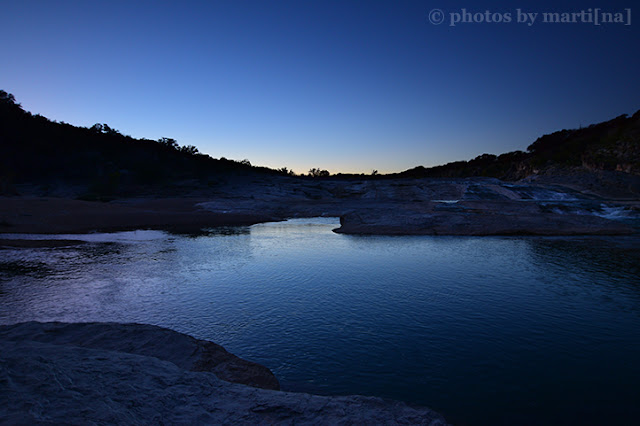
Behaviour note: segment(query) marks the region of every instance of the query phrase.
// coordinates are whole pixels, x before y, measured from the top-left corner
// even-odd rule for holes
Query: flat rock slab
[[[0,327],[0,339],[14,341],[28,340],[57,345],[75,346],[149,356],[171,362],[180,368],[192,371],[210,371],[223,380],[261,388],[279,390],[279,381],[267,367],[238,357],[228,352],[221,346],[208,341],[196,339],[190,336],[157,326],[142,324],[100,323],[51,323],[27,322],[18,324]]]
[[[193,366],[195,360],[180,346],[184,341],[180,334],[156,327],[133,324],[50,324],[27,323],[0,328],[0,420],[9,424],[291,424],[389,424],[446,425],[444,418],[430,409],[410,407],[403,403],[362,396],[329,397],[256,388],[222,380],[212,372],[192,371],[178,366],[174,361]],[[154,346],[147,339],[152,335],[161,340],[155,347],[161,350],[160,357],[121,351],[128,347],[141,353]],[[175,351],[176,355],[173,361],[161,359]],[[76,345],[87,338],[91,342],[84,346]],[[99,348],[101,340],[109,349]],[[139,340],[150,344],[140,345]],[[92,338],[92,331],[99,334]]]
[[[630,235],[636,231],[630,226],[621,222],[592,215],[580,214],[567,214],[544,211],[537,204],[517,202],[503,202],[495,204],[487,203],[460,202],[453,204],[436,204],[422,208],[386,210],[381,209],[358,210],[347,213],[340,217],[340,227],[333,232],[348,234],[399,235],[460,235],[477,236],[500,235]]]

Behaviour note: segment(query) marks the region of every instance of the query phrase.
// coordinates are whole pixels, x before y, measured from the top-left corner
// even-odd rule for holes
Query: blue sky
[[[337,172],[401,171],[419,165],[429,166],[524,148],[544,133],[602,121],[640,109],[640,8],[634,11],[632,1],[570,2],[507,2],[383,1],[245,1],[32,1],[3,1],[0,31],[0,88],[14,94],[26,110],[75,125],[90,126],[99,121],[134,137],[173,137],[182,145],[195,145],[210,156],[250,160],[253,164],[289,168],[302,173],[315,166]],[[632,25],[575,23],[571,24],[466,23],[450,26],[451,13],[460,13],[463,7],[470,12],[511,13],[515,21],[516,8],[529,12],[577,12],[591,8],[624,13],[631,7]],[[435,26],[427,19],[434,8],[443,10],[445,21]]]

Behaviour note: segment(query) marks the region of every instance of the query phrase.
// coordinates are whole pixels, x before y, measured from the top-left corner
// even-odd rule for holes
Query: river
[[[86,244],[61,248],[0,249],[0,324],[31,320],[140,322],[164,326],[221,344],[236,355],[264,364],[276,374],[284,389],[323,394],[361,394],[401,400],[434,408],[455,424],[632,424],[640,414],[640,258],[637,244],[630,237],[507,237],[347,236],[330,232],[339,225],[336,218],[316,218],[212,230],[198,235],[176,235],[158,231],[56,236],[86,240]],[[27,234],[24,238],[53,238]]]

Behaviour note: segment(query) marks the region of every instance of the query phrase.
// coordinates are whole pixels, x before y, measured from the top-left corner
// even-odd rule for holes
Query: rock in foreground
[[[143,324],[97,323],[49,323],[27,322],[13,325],[0,327],[0,339],[5,340],[20,341],[27,340],[56,345],[75,346],[87,348],[121,352],[152,357],[171,362],[180,368],[187,370],[212,372],[219,378],[226,381],[266,389],[280,390],[279,382],[269,369],[259,364],[242,359],[226,351],[222,346],[161,327]]]
[[[181,344],[191,338],[172,331],[150,326],[127,324],[52,324],[27,323],[0,327],[0,394],[4,402],[0,407],[0,418],[10,424],[220,424],[407,424],[442,425],[447,424],[440,415],[426,408],[411,408],[400,402],[386,401],[378,398],[358,396],[328,397],[255,388],[222,380],[214,373],[186,369],[196,358],[184,356],[187,352]],[[136,329],[140,331],[142,341],[146,340],[151,329],[159,340],[158,348],[164,348],[158,356],[140,354],[153,345],[138,345]],[[85,347],[77,346],[96,329],[101,329],[106,347],[100,347],[101,338],[97,335]],[[52,327],[54,338],[47,338],[47,327]],[[174,353],[177,357],[168,361],[165,355]],[[131,353],[124,350],[127,346],[133,348]],[[116,333],[108,333],[112,326]],[[119,344],[113,339],[122,339]]]

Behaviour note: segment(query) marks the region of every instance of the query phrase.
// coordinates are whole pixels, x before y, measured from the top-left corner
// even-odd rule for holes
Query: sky
[[[628,1],[524,1],[508,2],[296,0],[162,1],[59,1],[1,0],[0,89],[13,94],[26,111],[87,128],[99,122],[137,138],[174,137],[180,145],[192,145],[215,158],[249,159],[252,164],[275,168],[286,167],[302,174],[315,167],[344,173],[399,172],[419,165],[430,166],[474,158],[481,154],[523,150],[539,136],[558,130],[589,125],[640,110],[640,8]],[[594,15],[583,14],[574,22],[543,23],[543,13],[580,13],[591,8],[618,14],[625,21],[594,25]],[[522,13],[537,13],[536,21],[518,22],[518,10]]]

